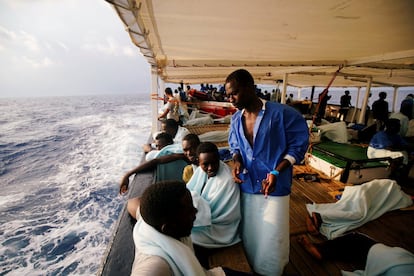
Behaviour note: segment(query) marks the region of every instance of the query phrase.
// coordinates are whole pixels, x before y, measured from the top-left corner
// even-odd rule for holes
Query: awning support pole
[[[358,87],[357,94],[356,102],[354,107],[354,111],[352,116],[351,121],[353,123],[355,119],[359,103],[359,100],[361,87]]]
[[[158,129],[158,119],[157,121],[158,115],[158,100],[151,100],[151,112],[152,124],[151,133],[155,133]],[[151,85],[152,97],[150,98],[158,98],[159,96],[158,83],[158,79],[157,68],[153,67],[151,67]]]
[[[288,74],[286,73],[284,73],[283,80],[283,88],[281,94],[281,103],[284,104],[286,103],[286,96],[287,90]]]
[[[366,90],[365,96],[363,102],[361,106],[361,110],[360,115],[358,120],[358,124],[364,124],[365,122],[366,107],[367,107],[369,96],[372,82],[372,78],[368,78]]]
[[[394,87],[393,96],[392,112],[396,112],[396,109],[398,113],[400,111],[398,107],[398,110],[396,106],[396,101],[398,94],[398,87]]]

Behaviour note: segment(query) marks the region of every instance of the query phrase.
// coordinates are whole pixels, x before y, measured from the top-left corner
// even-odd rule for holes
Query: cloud
[[[38,52],[41,48],[38,40],[35,36],[28,33],[24,31],[15,32],[8,29],[3,26],[0,25],[0,43],[2,44],[3,48],[10,48],[15,49],[21,45],[24,45],[25,49],[34,52]]]
[[[3,41],[11,41],[15,40],[17,36],[15,32],[11,31],[4,27],[0,25],[0,39]]]
[[[41,47],[40,46],[37,38],[34,36],[23,31],[20,31],[20,33],[17,39],[22,41],[23,45],[25,45],[28,50],[36,52],[40,50]]]
[[[26,56],[23,56],[22,58],[24,62],[28,63],[28,64],[34,68],[38,69],[39,68],[44,68],[49,67],[55,65],[55,61],[54,63],[50,58],[46,57],[44,57],[40,59],[30,58]]]
[[[103,41],[99,41],[98,42],[96,38],[92,38],[87,39],[92,41],[88,41],[83,44],[82,48],[88,51],[97,52],[105,55],[112,56],[122,56],[120,55],[131,57],[135,55],[136,55],[136,53],[131,46],[121,46],[118,42],[117,40],[112,37],[105,37],[107,38],[103,38]]]
[[[69,47],[64,43],[60,41],[56,41],[57,45],[59,46],[67,52],[68,50],[69,52]]]
[[[29,5],[32,5],[34,1],[32,0],[3,0],[4,3],[8,6],[13,9],[20,9]],[[51,3],[54,1],[52,0],[36,0],[36,2],[37,4],[42,3]]]
[[[129,46],[124,46],[126,47],[123,47],[122,51],[125,56],[129,56],[132,57],[136,55],[137,55],[138,52],[137,49],[135,49]]]

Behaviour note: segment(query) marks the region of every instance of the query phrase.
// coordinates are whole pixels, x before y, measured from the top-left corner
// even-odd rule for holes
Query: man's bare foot
[[[322,260],[322,256],[321,254],[314,244],[311,242],[309,240],[306,236],[302,235],[303,236],[299,236],[297,240],[300,245],[312,256],[316,259],[318,260]]]

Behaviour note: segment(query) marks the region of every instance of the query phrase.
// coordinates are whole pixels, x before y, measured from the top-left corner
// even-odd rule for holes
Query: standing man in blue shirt
[[[241,69],[235,71],[228,76],[225,83],[226,94],[230,101],[238,110],[232,118],[229,136],[229,143],[234,160],[233,177],[240,186],[242,193],[241,199],[242,217],[242,235],[248,259],[256,273],[264,275],[281,275],[289,259],[289,202],[292,179],[292,165],[302,161],[307,150],[309,140],[308,127],[300,113],[291,107],[281,104],[262,100],[256,95],[253,77],[248,71]]]

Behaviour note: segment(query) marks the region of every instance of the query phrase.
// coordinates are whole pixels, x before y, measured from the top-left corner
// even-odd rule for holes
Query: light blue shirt
[[[244,169],[239,175],[243,182],[240,187],[243,192],[255,194],[260,193],[262,179],[266,179],[268,173],[276,168],[276,167],[283,159],[294,160],[298,163],[302,161],[307,150],[309,141],[309,136],[307,124],[299,112],[293,108],[282,104],[266,101],[256,120],[254,128],[253,147],[251,147],[244,133],[243,122],[243,111],[237,111],[232,118],[229,136],[229,144],[232,154],[238,153],[242,156]],[[282,196],[290,194],[291,190],[292,176],[292,166],[282,172],[277,177],[276,190],[269,195],[274,196]]]

